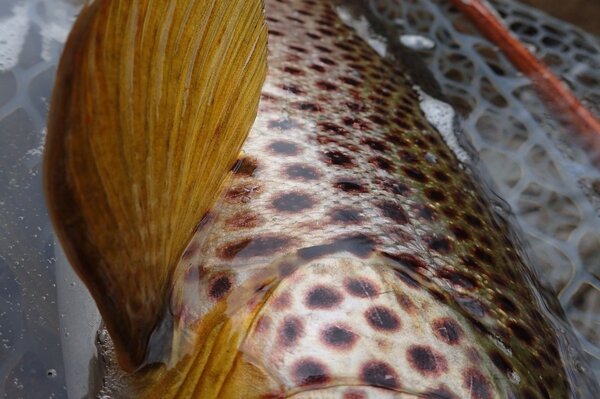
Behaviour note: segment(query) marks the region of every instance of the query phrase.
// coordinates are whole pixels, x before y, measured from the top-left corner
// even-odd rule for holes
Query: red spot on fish
[[[232,172],[237,175],[242,176],[252,176],[258,166],[256,160],[248,157],[244,157],[236,161],[236,164],[232,168]]]
[[[366,394],[362,391],[354,389],[344,392],[344,394],[343,399],[367,399],[367,398]]]
[[[273,308],[279,311],[288,308],[291,304],[291,298],[290,294],[286,292],[287,293],[283,293],[276,297],[273,301]]]
[[[253,213],[249,212],[242,211],[235,214],[224,222],[230,227],[237,228],[252,228],[257,227],[260,223],[260,219],[258,215]]]

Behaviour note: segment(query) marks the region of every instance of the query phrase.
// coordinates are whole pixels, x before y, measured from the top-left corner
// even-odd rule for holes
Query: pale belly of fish
[[[536,398],[570,397],[578,388],[568,384],[566,361],[561,357],[556,329],[545,314],[548,298],[542,298],[521,253],[515,247],[505,222],[493,214],[489,200],[481,193],[468,166],[461,163],[421,111],[422,99],[405,72],[384,59],[341,22],[332,7],[322,1],[266,1],[266,17],[269,28],[269,69],[257,118],[226,189],[200,225],[180,264],[173,293],[174,355],[191,354],[170,372],[143,381],[150,384],[140,389],[148,396],[167,396],[176,385],[184,392],[211,392],[216,397],[316,397]]]

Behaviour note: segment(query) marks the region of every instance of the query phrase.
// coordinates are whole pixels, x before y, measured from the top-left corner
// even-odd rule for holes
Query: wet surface
[[[9,1],[0,4],[0,138],[0,186],[2,190],[0,197],[0,360],[0,395],[9,398],[67,398],[66,380],[67,370],[63,361],[64,343],[70,339],[71,330],[66,318],[65,304],[73,300],[82,305],[80,293],[75,295],[73,289],[87,295],[64,261],[58,263],[54,238],[44,204],[41,180],[41,158],[43,147],[45,120],[57,62],[61,48],[76,9],[67,3],[60,1]],[[61,294],[57,294],[57,285],[64,288]],[[82,380],[87,383],[85,372]]]
[[[402,8],[389,0],[371,2],[371,9],[378,18],[400,34],[421,35],[436,41],[436,48],[419,52],[437,80],[443,93],[462,116],[462,128],[478,154],[496,192],[509,204],[517,219],[539,275],[559,293],[559,298],[571,321],[578,327],[585,349],[596,359],[600,357],[600,342],[596,333],[600,325],[595,298],[600,287],[597,268],[600,245],[598,234],[600,230],[598,184],[600,173],[569,129],[560,125],[539,99],[528,81],[496,50],[495,46],[481,37],[472,25],[446,1],[404,1]],[[494,5],[505,22],[526,45],[569,85],[579,98],[598,116],[600,101],[600,47],[597,38],[575,27],[514,2],[494,1]]]
[[[401,9],[389,1],[371,1],[373,12],[410,38],[408,43],[435,43],[417,48],[438,80],[442,91],[463,117],[463,128],[493,179],[496,190],[515,212],[540,273],[557,291],[562,304],[579,333],[585,348],[593,357],[600,358],[600,318],[596,310],[600,307],[600,197],[600,172],[591,166],[587,155],[569,139],[569,133],[553,121],[526,81],[454,10],[445,2],[429,0],[407,0]],[[45,120],[56,66],[61,46],[76,10],[69,2],[58,0],[8,0],[0,4],[0,53],[4,56],[0,68],[0,248],[0,395],[11,398],[81,397],[86,388],[87,375],[84,367],[91,357],[94,347],[91,338],[97,322],[92,308],[72,309],[73,302],[91,305],[75,276],[70,274],[64,260],[58,260],[52,230],[46,214],[41,186],[40,166]],[[556,73],[565,79],[579,96],[597,113],[600,102],[600,53],[597,39],[559,21],[540,17],[529,8],[506,2],[494,1],[501,14],[522,40],[531,45]],[[81,341],[72,342],[81,325],[71,321],[86,316]],[[74,347],[84,350],[82,355],[73,357]],[[69,366],[65,368],[64,353],[69,353]],[[72,375],[75,363],[82,370]],[[311,176],[310,171],[299,171],[304,175]]]

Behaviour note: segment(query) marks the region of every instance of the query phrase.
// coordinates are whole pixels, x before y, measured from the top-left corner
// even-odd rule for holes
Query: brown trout
[[[395,60],[385,59],[341,20],[334,6],[326,0],[265,0],[265,17],[268,28],[268,71],[263,85],[265,38],[260,1],[167,1],[163,3],[98,0],[83,11],[67,44],[52,104],[46,159],[46,185],[52,217],[72,263],[92,291],[112,336],[121,366],[131,372],[122,396],[158,398],[526,398],[566,398],[576,394],[559,338],[546,308],[559,306],[539,293],[538,286],[504,219],[497,216],[469,167],[460,161],[451,139],[442,135],[425,116],[421,106],[425,96]],[[260,93],[258,114],[252,123]]]

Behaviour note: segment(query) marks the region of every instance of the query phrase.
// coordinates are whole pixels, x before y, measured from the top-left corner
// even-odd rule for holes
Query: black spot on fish
[[[305,359],[296,363],[293,369],[293,376],[296,383],[301,386],[316,385],[324,384],[330,381],[330,376],[325,366],[317,360],[309,359]]]
[[[470,399],[490,399],[493,397],[492,393],[492,389],[490,384],[486,377],[477,370],[473,368],[470,368],[463,372],[463,386],[470,394]]]
[[[530,345],[534,342],[533,336],[529,329],[524,326],[517,323],[517,322],[512,321],[508,323],[508,326],[516,337],[523,342]]]
[[[426,183],[428,180],[427,176],[426,176],[419,170],[415,168],[404,166],[402,170],[406,176],[414,180],[422,183]]]
[[[405,224],[408,222],[408,218],[406,214],[402,208],[401,205],[393,201],[385,201],[377,202],[376,206],[381,210],[383,215],[388,218],[399,224]]]
[[[366,385],[391,389],[395,389],[399,387],[398,376],[391,366],[386,363],[378,361],[372,361],[364,364],[359,375],[361,379]]]
[[[351,167],[355,166],[355,162],[350,156],[339,151],[328,151],[324,153],[325,158],[325,162],[329,164],[347,167]]]
[[[307,307],[314,309],[329,309],[335,307],[341,303],[343,299],[343,297],[335,288],[322,285],[311,288],[307,295],[304,302]]]
[[[450,240],[446,237],[442,236],[433,236],[425,239],[430,249],[443,254],[449,254],[452,250],[452,244]]]
[[[222,298],[229,293],[232,287],[232,283],[229,276],[219,276],[213,280],[210,284],[209,289],[209,295],[213,300],[218,300]]]
[[[490,359],[499,370],[505,373],[512,373],[514,370],[512,366],[511,366],[509,362],[500,352],[496,350],[492,350],[489,354]]]
[[[272,204],[275,209],[281,212],[288,213],[293,213],[312,208],[315,203],[311,196],[307,194],[296,192],[292,192],[288,193],[282,194],[276,197],[272,200]]]
[[[348,349],[353,346],[353,345],[357,339],[357,337],[348,327],[335,325],[327,328],[322,332],[322,340],[329,346],[341,349]]]
[[[440,354],[435,352],[429,347],[422,345],[413,345],[407,349],[407,360],[412,367],[421,374],[427,376],[436,376],[447,371],[447,360]]]
[[[296,343],[302,335],[304,331],[303,323],[299,318],[295,317],[287,317],[283,322],[279,334],[279,338],[281,343],[285,346],[290,346]]]
[[[273,152],[278,154],[287,155],[296,155],[299,153],[299,149],[297,145],[293,143],[285,141],[275,141],[269,145],[269,149]]]
[[[217,249],[217,254],[221,259],[230,260],[234,258],[248,258],[262,256],[272,255],[278,252],[288,245],[291,240],[288,237],[276,235],[265,235],[252,238],[248,238],[226,244]]]
[[[429,199],[435,202],[443,202],[447,199],[445,195],[441,190],[437,189],[428,189],[426,190],[425,191],[425,196]]]
[[[289,165],[284,170],[285,175],[292,179],[297,180],[309,181],[310,180],[316,180],[320,178],[320,174],[317,169],[309,165],[300,163]]]
[[[378,294],[378,290],[375,284],[365,279],[353,278],[346,280],[345,285],[347,291],[352,295],[357,297],[366,298],[372,297]]]
[[[461,340],[464,334],[461,327],[454,319],[445,317],[447,318],[440,318],[435,320],[432,325],[433,330],[437,338],[449,345],[454,345],[458,344]]]
[[[351,178],[345,178],[337,181],[333,184],[334,187],[348,193],[364,193],[368,192],[367,186],[360,182]]]
[[[399,317],[394,314],[391,310],[385,307],[381,306],[375,306],[368,309],[365,313],[365,317],[370,326],[377,330],[384,331],[395,331],[399,329],[401,325]]]
[[[346,224],[352,224],[359,223],[363,221],[363,217],[361,215],[360,210],[351,208],[334,208],[330,213],[331,221]]]
[[[347,251],[359,257],[367,257],[373,250],[376,242],[369,236],[362,234],[356,234],[354,235],[344,236],[333,241],[329,244],[320,245],[301,249],[298,251],[298,255],[305,260],[315,259],[326,255],[340,252]]]

